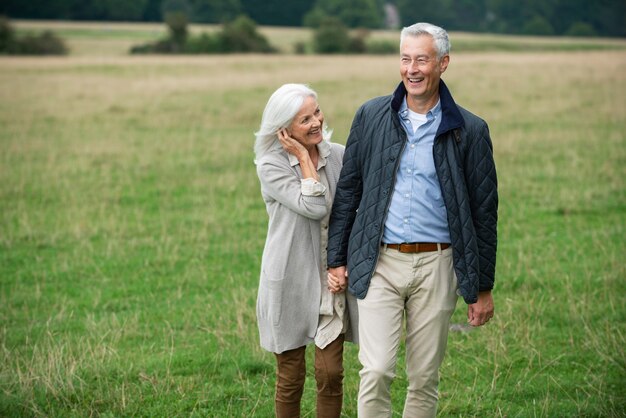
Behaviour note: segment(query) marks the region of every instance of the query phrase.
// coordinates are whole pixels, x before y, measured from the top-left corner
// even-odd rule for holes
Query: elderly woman
[[[310,343],[315,343],[315,377],[317,385],[317,417],[340,417],[343,398],[343,344],[345,340],[354,341],[357,329],[355,300],[345,292],[346,279],[327,276],[326,251],[328,224],[335,188],[341,170],[344,147],[329,141],[330,134],[324,123],[324,116],[317,102],[317,94],[303,84],[285,84],[273,93],[264,110],[260,128],[256,135],[255,149],[257,172],[261,185],[261,191],[269,217],[268,230],[262,261],[257,303],[257,314],[261,345],[265,349],[275,354],[277,362],[275,405],[277,417],[300,417],[300,405],[306,373],[305,348]]]

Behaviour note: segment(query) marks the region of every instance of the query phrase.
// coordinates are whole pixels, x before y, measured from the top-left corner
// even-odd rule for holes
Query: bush
[[[14,42],[14,31],[10,24],[8,19],[6,17],[0,16],[0,52],[4,52],[9,50],[10,45]]]
[[[318,7],[315,7],[307,13],[305,15],[303,18],[303,26],[311,28],[318,28],[322,24],[324,20],[330,17]]]
[[[189,38],[186,43],[184,52],[192,54],[213,53],[217,53],[221,52],[221,47],[219,38],[216,36],[211,36],[208,34],[204,33],[198,36]]]
[[[185,47],[187,41],[188,33],[187,29],[188,21],[187,14],[179,11],[177,12],[169,12],[165,14],[165,22],[168,27],[170,36],[169,35],[170,47],[172,48],[172,52],[181,52]]]
[[[569,36],[578,37],[592,37],[597,36],[596,32],[590,24],[582,22],[574,22],[566,32],[565,35]]]
[[[130,54],[155,53],[188,53],[192,54],[209,53],[245,53],[252,52],[269,53],[276,52],[265,37],[257,32],[255,21],[245,16],[241,16],[231,22],[224,25],[222,31],[215,34],[203,34],[195,37],[187,35],[187,19],[179,16],[174,20],[170,19],[167,24],[170,29],[170,37],[153,44],[146,44],[134,46],[130,49]]]
[[[6,17],[0,17],[0,53],[22,55],[62,55],[67,54],[68,50],[63,40],[50,31],[46,31],[38,35],[29,35],[19,38],[15,36],[15,32],[9,21]]]
[[[348,52],[350,44],[350,39],[347,27],[342,24],[337,18],[331,17],[325,17],[316,31],[314,35],[314,48],[315,52],[323,54],[342,53]]]
[[[366,52],[366,40],[369,35],[369,31],[365,29],[358,29],[353,37],[350,37],[350,39],[347,52],[361,54]]]
[[[154,53],[165,54],[182,53],[186,47],[186,43],[181,45],[170,38],[166,38],[158,41],[154,43],[149,43],[132,46],[130,50],[130,54],[149,54]]]
[[[299,42],[294,43],[293,48],[294,46],[294,52],[299,55],[306,54],[307,50],[307,43],[302,41],[297,41]]]
[[[222,32],[217,34],[221,47],[222,52],[257,52],[268,53],[276,51],[269,43],[265,37],[257,32],[256,25],[253,20],[246,16],[240,16],[232,22],[225,24]]]
[[[367,41],[370,32],[366,29],[360,29],[356,30],[355,35],[351,37],[348,29],[339,19],[332,17],[325,17],[322,22],[314,34],[314,51],[321,54],[345,53],[356,54],[371,53]],[[397,52],[398,47],[394,45],[394,52]]]
[[[370,54],[399,54],[399,46],[398,42],[381,40],[382,41],[371,41],[366,44],[366,52]]]
[[[554,30],[552,26],[547,19],[541,16],[536,16],[525,24],[522,30],[523,34],[532,35],[549,36],[554,35]]]
[[[68,51],[63,41],[51,32],[50,31],[46,31],[37,36],[27,36],[17,41],[17,54],[34,55],[62,55],[67,54]]]

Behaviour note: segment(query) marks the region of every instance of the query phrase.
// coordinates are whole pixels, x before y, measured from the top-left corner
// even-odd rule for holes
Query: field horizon
[[[167,34],[167,27],[164,23],[152,22],[109,22],[32,20],[18,19],[12,21],[19,32],[40,32],[48,29],[67,41],[71,55],[127,55],[132,46],[164,38]],[[609,50],[626,50],[626,38],[579,37],[511,35],[486,33],[450,32],[453,53],[502,51],[500,52],[534,52]],[[296,49],[296,44],[311,44],[314,30],[304,27],[258,26],[258,32],[267,37],[271,45],[275,46],[280,54],[293,54]],[[367,41],[384,41],[394,43],[398,41],[399,30],[387,29],[368,30]],[[191,35],[217,32],[222,25],[190,23],[188,27]]]
[[[259,347],[255,313],[256,292],[267,218],[254,168],[252,144],[267,98],[284,82],[303,82],[315,89],[336,143],[345,143],[355,111],[366,99],[391,93],[399,81],[397,56],[294,55],[129,56],[127,45],[161,35],[151,28],[106,30],[88,25],[59,28],[73,48],[69,57],[0,57],[0,416],[15,417],[273,417],[274,357]],[[441,373],[439,415],[443,417],[626,417],[626,297],[623,292],[626,276],[626,53],[621,46],[615,49],[474,51],[453,54],[444,79],[458,103],[488,121],[493,142],[500,191],[499,244],[495,291],[496,316],[488,326],[466,332],[452,332]],[[346,344],[344,417],[355,417],[359,367],[356,346]],[[393,393],[394,417],[400,417],[407,383],[401,349]],[[310,369],[303,401],[303,417],[313,417],[315,390]],[[459,300],[452,323],[465,324],[466,306]],[[18,24],[22,31],[44,27]]]

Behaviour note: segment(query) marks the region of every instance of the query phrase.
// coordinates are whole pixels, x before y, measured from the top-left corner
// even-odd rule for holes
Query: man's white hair
[[[449,40],[448,33],[443,28],[424,22],[419,22],[407,27],[404,27],[401,32],[400,39],[400,46],[406,37],[411,36],[416,37],[422,35],[429,35],[433,38],[438,59],[440,59],[444,56],[449,54],[451,45]]]

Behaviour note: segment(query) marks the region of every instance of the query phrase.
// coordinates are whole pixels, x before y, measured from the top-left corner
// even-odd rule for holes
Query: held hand
[[[277,135],[280,143],[285,151],[295,156],[299,159],[303,157],[306,154],[308,154],[308,152],[304,146],[299,142],[293,138],[291,138],[285,128],[278,130]]]
[[[347,272],[345,266],[334,268],[328,268],[328,280],[327,278],[328,285],[328,289],[333,293],[339,293],[344,291],[347,287]]]
[[[479,292],[478,299],[476,303],[468,305],[468,321],[471,326],[481,326],[487,323],[494,315],[494,305],[491,291]]]

